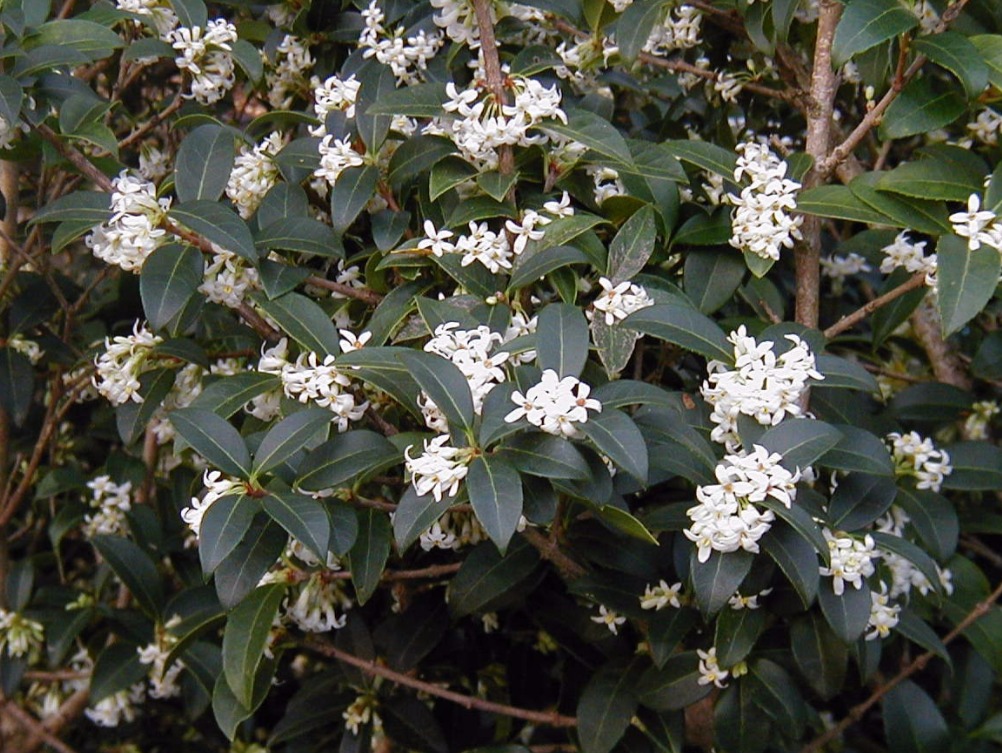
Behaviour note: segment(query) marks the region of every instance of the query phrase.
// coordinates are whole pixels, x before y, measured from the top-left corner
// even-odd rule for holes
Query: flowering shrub
[[[1002,667],[1001,451],[997,445],[1002,350],[996,294],[1002,263],[1002,175],[999,165],[1002,17],[994,0],[528,0],[526,4],[475,0],[284,0],[275,4],[176,0],[8,0],[0,4],[0,673],[4,750],[463,751],[640,751],[990,750],[1002,740],[1002,702],[992,690]]]

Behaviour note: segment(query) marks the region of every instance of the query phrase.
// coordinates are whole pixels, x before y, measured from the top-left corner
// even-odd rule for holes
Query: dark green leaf
[[[732,249],[695,249],[686,254],[683,277],[686,294],[703,314],[710,314],[732,299],[745,274],[745,266],[741,257]]]
[[[729,608],[722,611],[716,621],[714,644],[717,650],[716,656],[721,667],[730,667],[745,659],[754,646],[766,623],[766,612],[762,607],[755,609],[745,608],[739,609]]]
[[[615,162],[632,163],[632,157],[627,144],[620,132],[606,120],[588,110],[567,108],[565,112],[569,122],[566,126],[558,122],[549,121],[539,127],[543,130],[579,142],[598,154]]]
[[[16,426],[20,426],[26,418],[30,409],[34,390],[34,373],[30,360],[11,346],[0,347],[0,405],[11,417]]]
[[[628,473],[643,485],[646,485],[648,476],[648,454],[643,435],[631,418],[621,411],[615,410],[606,410],[601,413],[590,415],[588,420],[578,425],[580,429],[600,452],[607,456],[620,468]]]
[[[882,176],[877,184],[879,190],[916,198],[966,202],[970,194],[981,190],[980,177],[961,169],[957,169],[938,159],[926,158],[905,162]]]
[[[401,497],[393,519],[393,531],[398,550],[402,553],[439,519],[448,509],[449,505],[447,501],[436,501],[432,493],[419,497],[413,487],[409,485]]]
[[[973,397],[969,392],[953,385],[936,382],[926,382],[913,385],[896,394],[890,404],[892,414],[901,421],[921,421],[941,423],[954,420],[971,408]]]
[[[244,538],[218,566],[214,575],[217,594],[221,603],[225,608],[230,609],[234,607],[256,588],[261,578],[272,566],[285,549],[288,539],[281,527],[265,516],[257,516]]]
[[[228,617],[223,635],[222,652],[224,675],[234,695],[243,706],[250,708],[253,704],[255,678],[263,657],[272,625],[280,604],[285,595],[286,587],[282,584],[271,584],[256,589],[232,611]]]
[[[175,168],[175,188],[179,202],[199,200],[217,201],[225,190],[235,159],[233,132],[217,125],[207,124],[196,128],[184,138],[178,151]]]
[[[952,660],[946,647],[933,629],[910,609],[904,608],[898,613],[898,622],[894,629],[910,641],[935,654],[945,661],[947,665],[952,667]]]
[[[572,443],[562,437],[537,433],[523,433],[502,448],[500,455],[519,471],[532,475],[547,478],[587,479],[590,475],[587,463],[582,455]]]
[[[614,284],[631,279],[644,267],[654,250],[657,233],[654,208],[645,206],[636,212],[625,222],[611,242],[609,249],[607,274]]]
[[[779,453],[783,459],[783,465],[792,470],[796,468],[805,469],[838,444],[842,437],[841,432],[830,424],[811,419],[789,419],[766,431],[756,442],[771,452]]]
[[[749,676],[745,681],[750,685],[754,702],[771,718],[789,732],[793,738],[800,738],[806,722],[806,710],[802,695],[798,692],[795,681],[781,666],[767,659],[758,659],[751,664]]]
[[[913,526],[924,544],[937,559],[944,562],[955,553],[959,532],[959,525],[956,510],[951,502],[941,495],[930,490],[921,490],[905,487],[899,488],[895,503],[907,513]]]
[[[202,517],[199,533],[199,556],[204,574],[211,574],[219,565],[240,543],[250,528],[260,506],[251,498],[242,494],[225,495],[211,504]]]
[[[654,26],[662,18],[665,0],[638,0],[627,8],[618,20],[616,28],[616,41],[619,47],[620,56],[628,65],[634,61],[646,43]]]
[[[283,419],[273,426],[263,438],[255,454],[254,461],[254,473],[259,474],[271,470],[305,447],[308,441],[315,437],[321,430],[329,427],[332,419],[332,413],[326,409],[316,408],[297,412]]]
[[[996,491],[1002,489],[1002,449],[988,442],[969,441],[957,443],[947,448],[953,470],[944,480],[943,487],[947,489]]]
[[[619,661],[614,660],[595,672],[582,691],[577,707],[578,731],[583,753],[609,753],[623,736],[637,708],[638,700],[635,690],[637,678],[636,673]]]
[[[391,549],[392,541],[392,532],[387,513],[370,508],[358,512],[359,530],[357,538],[349,554],[349,560],[353,583],[359,603],[364,604],[374,593],[377,587]]]
[[[702,169],[722,176],[731,181],[736,165],[737,155],[733,152],[710,142],[695,140],[678,140],[665,142],[668,151],[679,159],[694,165]]]
[[[652,658],[658,668],[662,668],[667,660],[676,653],[676,649],[690,633],[701,621],[697,610],[684,606],[679,608],[669,607],[656,611],[649,619],[648,641],[650,645]]]
[[[24,96],[21,84],[15,79],[8,75],[0,75],[0,116],[12,125],[18,122],[20,118],[20,111]]]
[[[580,375],[588,355],[589,337],[587,321],[579,308],[567,303],[551,303],[543,309],[539,316],[536,334],[538,346],[537,363],[542,370],[553,369],[560,378],[568,376],[576,377]]]
[[[841,688],[845,680],[848,658],[848,649],[844,643],[836,637],[822,615],[816,610],[811,610],[805,615],[795,620],[791,625],[790,640],[795,660],[802,676],[815,691],[824,699],[832,698]]]
[[[883,442],[871,432],[852,426],[840,424],[834,426],[843,434],[838,443],[821,457],[819,463],[823,466],[843,471],[859,471],[865,473],[886,476],[893,476],[894,466],[890,454]]]
[[[974,99],[983,92],[988,83],[988,67],[977,47],[965,36],[959,32],[947,30],[933,35],[922,36],[914,41],[914,49],[939,65],[953,73],[962,83],[969,99]]]
[[[662,339],[709,358],[729,363],[733,360],[733,349],[722,330],[710,319],[695,309],[681,303],[666,303],[644,308],[632,314],[623,321],[622,326]]]
[[[330,316],[312,299],[297,293],[290,293],[271,300],[258,293],[252,295],[254,301],[292,337],[309,351],[315,352],[318,356],[335,355],[340,353],[339,338]]]
[[[201,253],[193,247],[168,244],[157,249],[144,261],[140,277],[140,291],[144,311],[152,329],[159,330],[167,326],[198,292],[198,288],[202,284],[204,266]]]
[[[941,593],[942,587],[939,577],[939,571],[933,559],[921,548],[904,538],[880,532],[874,532],[872,536],[878,548],[893,553],[910,561],[926,578],[936,592]]]
[[[965,99],[953,88],[936,91],[931,78],[917,78],[912,80],[886,110],[878,130],[881,139],[896,139],[928,132],[948,125],[962,115],[967,107]]]
[[[60,197],[42,207],[37,211],[29,222],[29,226],[41,222],[53,222],[76,221],[86,222],[93,226],[103,223],[110,219],[110,194],[99,191],[77,191]]]
[[[852,0],[847,5],[838,24],[832,46],[832,62],[836,67],[840,67],[854,56],[908,31],[920,25],[917,17],[893,0]]]
[[[159,615],[164,599],[160,577],[150,556],[134,542],[121,536],[107,535],[98,535],[91,539],[94,546],[116,575],[129,590],[138,603],[148,615],[155,617]]]
[[[225,418],[229,418],[255,397],[281,386],[277,376],[258,372],[245,372],[221,379],[209,385],[195,398],[190,407],[211,411]]]
[[[400,453],[385,437],[372,431],[356,429],[343,433],[337,434],[309,453],[301,465],[296,487],[309,491],[319,491],[332,488],[338,488],[356,480],[371,472],[399,461]]]
[[[524,254],[518,258],[508,286],[508,290],[516,290],[537,282],[556,269],[573,264],[585,263],[589,260],[581,250],[568,246],[557,246],[545,249],[534,254],[526,260]]]
[[[667,660],[662,668],[653,667],[647,670],[638,681],[637,689],[642,705],[660,711],[666,711],[683,709],[708,695],[713,686],[709,684],[700,684],[699,657],[695,651],[688,651],[673,656]]]
[[[706,562],[698,562],[697,553],[693,552],[690,562],[690,573],[697,603],[705,616],[711,617],[721,610],[738,589],[750,570],[755,556],[743,549],[729,553],[712,552]]]
[[[724,690],[714,707],[714,719],[715,743],[724,750],[745,753],[761,753],[768,747],[773,731],[767,718],[763,719],[760,709],[753,702],[751,686],[743,682],[732,683]]]
[[[888,220],[883,214],[873,209],[859,198],[847,186],[826,185],[805,190],[799,193],[797,199],[797,211],[806,214],[865,223],[887,224]]]
[[[332,226],[337,234],[342,235],[354,221],[375,193],[379,177],[379,170],[372,165],[345,169],[331,190],[330,199]]]
[[[848,474],[845,478],[841,479],[829,506],[829,516],[834,527],[850,532],[863,529],[885,513],[894,501],[897,491],[893,478],[856,472]]]
[[[379,102],[368,108],[368,115],[405,115],[413,117],[435,117],[442,114],[442,104],[448,99],[445,85],[437,82],[404,87],[388,93],[380,98]]]
[[[602,315],[595,315],[590,324],[590,328],[592,339],[606,373],[611,377],[619,373],[627,366],[634,351],[638,336],[636,332],[616,325],[608,325]]]
[[[241,218],[225,205],[213,200],[201,199],[180,204],[170,210],[170,217],[182,225],[200,234],[226,251],[236,254],[255,266],[259,256],[252,235],[247,225]]]
[[[860,390],[871,394],[879,392],[879,386],[875,378],[859,364],[850,360],[826,354],[816,356],[816,369],[824,376],[824,380],[811,382],[813,387],[820,388],[840,388]]]
[[[325,257],[344,258],[344,249],[340,240],[327,225],[311,218],[295,216],[280,218],[269,224],[255,236],[255,244],[269,250],[285,250]]]
[[[909,680],[904,680],[884,695],[882,707],[885,735],[889,748],[897,753],[936,753],[951,749],[951,735],[947,724],[936,703],[917,685]]]
[[[457,149],[452,142],[445,138],[420,135],[416,135],[411,137],[394,152],[389,165],[389,180],[394,187],[414,178],[422,172],[432,167],[440,160],[454,153]]]
[[[796,528],[784,523],[775,523],[762,539],[760,545],[762,549],[780,568],[796,591],[804,607],[808,608],[817,596],[820,580],[818,565],[818,557],[814,542],[801,534]]]
[[[483,456],[473,459],[466,480],[466,486],[475,515],[491,539],[503,554],[506,550],[509,542],[515,531],[522,513],[522,485],[518,471],[498,456]]]
[[[537,550],[522,539],[517,537],[505,555],[501,555],[493,544],[484,543],[473,549],[463,562],[462,566],[450,583],[448,593],[448,603],[450,611],[457,618],[490,608],[490,605],[503,597],[518,584],[530,576],[539,562]]]
[[[985,247],[975,251],[970,251],[965,240],[955,235],[945,235],[937,243],[937,268],[938,292],[937,301],[943,328],[944,337],[957,332],[984,308],[994,295],[1002,265],[999,254],[994,249]]]
[[[833,589],[834,579],[824,578],[818,594],[820,606],[826,620],[838,638],[847,644],[854,642],[862,635],[867,626],[871,612],[871,601],[870,588],[864,581],[860,589],[846,583],[842,595],[837,595]]]
[[[234,427],[227,421],[218,415],[209,411],[196,408],[185,408],[173,411],[169,414],[171,422],[178,433],[188,444],[213,465],[229,475],[245,478],[251,474],[251,461],[249,452],[243,439]]]
[[[423,391],[432,399],[448,420],[451,427],[457,430],[462,429],[468,436],[472,436],[474,416],[474,408],[468,381],[458,367],[450,361],[438,355],[415,351],[404,350],[400,353],[400,358]]]
[[[118,643],[107,646],[96,659],[90,678],[89,697],[91,704],[96,704],[120,691],[130,689],[134,684],[143,682],[149,670],[148,666],[140,662],[136,646],[130,644]]]
[[[262,503],[263,510],[286,531],[313,552],[321,562],[325,562],[330,543],[331,529],[331,522],[323,503],[310,497],[292,492],[273,492],[264,497]]]

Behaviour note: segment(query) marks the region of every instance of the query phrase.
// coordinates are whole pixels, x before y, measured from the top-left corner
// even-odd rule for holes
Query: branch
[[[112,180],[87,159],[80,151],[63,142],[55,132],[45,123],[40,123],[36,128],[37,132],[56,149],[59,154],[73,165],[83,174],[103,190],[110,193],[114,190]]]
[[[540,553],[543,558],[553,563],[557,568],[564,580],[572,581],[584,576],[587,572],[584,567],[561,550],[558,543],[545,536],[538,531],[531,527],[526,527],[522,534]]]
[[[374,291],[363,288],[358,288],[342,283],[340,283],[316,276],[310,276],[303,281],[307,284],[326,289],[347,297],[363,301],[371,305],[376,305],[383,299],[382,295]]]
[[[179,93],[172,102],[165,108],[151,117],[135,130],[121,140],[118,145],[120,149],[128,148],[155,128],[168,117],[182,107],[184,100]]]
[[[942,333],[942,325],[939,315],[926,300],[913,313],[910,319],[913,332],[928,356],[933,373],[938,381],[966,390],[971,389],[971,380],[962,362],[958,359],[957,354],[945,340]]]
[[[381,677],[395,683],[444,699],[468,709],[473,709],[528,721],[540,725],[567,728],[575,727],[578,723],[575,718],[551,712],[529,710],[490,701],[445,689],[435,684],[423,681],[395,671],[373,660],[367,660],[341,650],[329,642],[316,636],[308,635],[304,640],[305,646],[325,656],[360,669],[368,674]]]
[[[814,753],[842,734],[847,729],[862,718],[865,713],[890,691],[904,680],[923,669],[937,654],[928,650],[902,669],[899,673],[875,689],[867,699],[852,708],[846,716],[835,725],[803,747],[800,753]],[[1002,583],[1001,582],[988,597],[974,606],[971,610],[942,640],[943,645],[949,644],[963,633],[970,626],[989,611],[991,607],[1002,595]]]
[[[460,569],[462,563],[457,562],[430,566],[411,570],[387,570],[382,573],[380,580],[385,581],[418,580],[423,579],[435,579],[454,574]],[[322,576],[329,580],[348,580],[352,578],[352,573],[345,571],[334,571]]]
[[[46,728],[39,720],[15,703],[4,698],[3,712],[12,718],[22,726],[31,737],[41,739],[44,743],[60,753],[77,753],[74,749],[62,741]]]
[[[506,102],[505,77],[501,69],[494,29],[494,22],[491,11],[493,0],[472,0],[478,24],[482,60],[486,77],[486,87],[492,95],[499,111]],[[498,149],[499,159],[498,171],[503,175],[511,174],[514,170],[514,154],[511,145],[503,145]]]
[[[925,283],[926,274],[922,272],[914,275],[905,283],[870,301],[855,311],[843,317],[837,322],[825,330],[823,334],[827,339],[831,339],[854,326],[878,309],[911,291],[922,287]]]

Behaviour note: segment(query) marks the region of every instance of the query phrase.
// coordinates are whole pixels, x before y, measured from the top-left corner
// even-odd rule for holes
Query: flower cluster
[[[353,74],[344,80],[338,76],[334,74],[321,83],[317,77],[312,80],[314,102],[313,106],[316,116],[320,121],[320,125],[309,128],[311,136],[324,138],[327,134],[326,127],[326,118],[331,112],[342,111],[348,119],[355,118],[355,108],[361,84]]]
[[[171,203],[170,198],[158,199],[155,184],[140,178],[131,176],[124,170],[112,183],[111,205],[112,215],[107,222],[94,228],[84,241],[95,257],[109,264],[116,265],[127,271],[138,273],[147,257],[166,240],[167,231],[159,227],[165,218]]]
[[[967,124],[967,129],[978,142],[989,146],[996,146],[998,142],[999,133],[1002,132],[1002,116],[994,110],[990,108],[986,108],[979,112],[975,120]]]
[[[420,546],[425,551],[436,549],[457,550],[466,546],[472,546],[488,538],[482,526],[472,512],[452,509],[446,512],[426,531],[420,536]]]
[[[770,497],[789,508],[796,496],[796,484],[800,478],[800,471],[790,472],[781,465],[782,457],[777,453],[772,453],[756,444],[750,453],[726,456],[715,468],[716,484],[698,486],[696,490],[697,505],[686,511],[692,525],[682,533],[697,545],[699,562],[707,562],[712,551],[733,552],[741,549],[755,553],[759,552],[758,540],[770,529],[776,515],[769,509],[761,510],[754,505]]]
[[[225,496],[244,493],[247,485],[243,482],[225,477],[220,471],[207,469],[203,476],[203,485],[206,491],[200,500],[197,496],[191,498],[190,506],[184,508],[181,512],[181,518],[188,525],[195,537],[200,536],[200,529],[203,517],[210,506],[219,499]]]
[[[132,13],[142,17],[148,18],[161,37],[165,37],[178,25],[178,19],[167,0],[117,0],[117,9],[126,12]]]
[[[286,34],[275,50],[274,68],[266,73],[267,93],[269,104],[276,109],[285,109],[291,106],[294,97],[308,87],[306,75],[315,62],[308,48],[294,36]]]
[[[93,384],[100,394],[114,405],[121,405],[130,401],[140,403],[144,400],[139,393],[140,385],[139,377],[145,369],[153,349],[163,341],[161,337],[153,335],[145,325],[138,320],[134,324],[132,336],[116,336],[113,340],[105,338],[105,350],[95,360],[96,373],[93,378]]]
[[[38,622],[26,617],[21,613],[0,608],[0,651],[6,650],[7,656],[13,659],[28,656],[30,662],[37,660],[38,655],[41,651],[43,639],[43,626]]]
[[[602,291],[593,303],[594,309],[603,313],[606,325],[611,326],[624,319],[636,311],[655,304],[642,286],[634,284],[627,280],[616,284],[604,277],[600,277],[599,281]]]
[[[468,0],[431,0],[431,5],[439,11],[434,16],[434,24],[444,30],[447,36],[453,41],[460,45],[464,45],[474,49],[479,48],[479,29],[472,3]],[[494,6],[490,4],[492,22],[496,22]]]
[[[864,636],[867,641],[874,640],[878,638],[886,638],[889,634],[890,630],[898,624],[901,606],[889,603],[891,596],[887,593],[886,585],[882,583],[880,592],[871,591],[871,611],[867,626],[871,630]]]
[[[989,438],[989,427],[992,419],[1000,413],[1000,407],[997,401],[991,400],[983,400],[972,403],[970,415],[964,421],[964,434],[968,440],[983,440]]]
[[[91,536],[100,534],[121,535],[128,525],[124,514],[131,510],[131,496],[132,484],[128,481],[122,484],[115,484],[108,475],[101,475],[88,482],[87,487],[93,491],[88,505],[94,510],[85,515],[84,528],[86,535]]]
[[[209,302],[217,303],[232,308],[238,308],[243,302],[247,292],[261,287],[258,271],[244,262],[243,258],[223,250],[215,254],[211,260],[206,260],[203,275],[203,280],[198,289]]]
[[[601,206],[607,199],[626,194],[626,189],[620,178],[619,173],[615,169],[603,166],[593,165],[586,168],[586,173],[592,177],[594,185],[594,197],[595,203]]]
[[[451,239],[455,237],[453,232],[446,229],[436,230],[430,219],[423,223],[426,237],[419,242],[419,248],[428,250],[438,258],[448,254],[462,254],[461,265],[466,267],[477,261],[493,273],[497,273],[502,269],[511,270],[513,251],[504,232],[493,232],[486,222],[470,221],[469,226],[469,234],[458,235],[454,243]]]
[[[797,416],[802,412],[798,402],[810,379],[820,380],[824,378],[815,368],[815,359],[807,344],[796,335],[790,334],[784,336],[793,346],[777,356],[772,341],[758,342],[748,335],[743,325],[727,337],[734,347],[735,366],[732,370],[727,364],[714,360],[708,363],[708,378],[701,387],[701,394],[714,409],[710,419],[716,425],[711,433],[712,440],[724,443],[730,451],[740,445],[737,429],[737,417],[742,414],[750,416],[764,426],[775,426],[787,415]]]
[[[887,438],[895,465],[896,475],[916,478],[916,489],[928,489],[938,492],[945,477],[952,472],[949,454],[943,450],[936,449],[932,441],[914,431],[904,434],[893,432],[888,434]]]
[[[286,607],[286,616],[304,632],[326,632],[342,628],[346,623],[345,611],[354,604],[347,596],[339,581],[326,577],[324,571],[316,571],[299,587],[299,592],[294,601],[289,597]]]
[[[7,347],[23,355],[28,358],[32,365],[37,365],[44,353],[38,343],[32,340],[25,338],[22,334],[18,333],[9,338],[6,343]]]
[[[873,560],[879,558],[882,554],[876,549],[873,537],[866,533],[862,539],[846,534],[835,533],[827,528],[823,528],[824,537],[828,543],[830,558],[830,567],[819,567],[820,575],[833,578],[833,592],[840,597],[844,592],[846,582],[858,589],[862,588],[863,579],[873,574],[875,570]]]
[[[643,48],[645,52],[655,55],[666,55],[674,51],[688,49],[698,46],[701,41],[700,33],[701,31],[702,13],[693,6],[682,4],[674,7],[667,11],[661,24],[656,24],[652,30]]]
[[[730,674],[728,670],[721,669],[719,666],[715,647],[711,647],[708,651],[697,650],[697,654],[699,658],[698,668],[700,673],[700,677],[697,681],[699,685],[707,685],[712,684],[719,688],[723,688],[727,686],[726,681]]]
[[[540,382],[526,390],[524,395],[517,390],[512,393],[511,399],[518,407],[505,416],[505,421],[510,423],[524,418],[547,433],[574,438],[581,435],[576,425],[588,421],[588,411],[602,412],[602,405],[597,399],[589,398],[590,386],[571,375],[560,379],[554,370],[548,369],[542,372]]]
[[[891,599],[909,595],[914,587],[924,596],[937,587],[908,559],[891,551],[881,550],[881,558],[891,576],[889,595]],[[912,520],[902,508],[895,505],[881,518],[876,521],[875,526],[876,530],[894,536],[901,537],[905,536],[905,528]],[[947,569],[941,569],[937,566],[939,586],[947,593],[952,593],[952,572]]]
[[[739,250],[752,253],[764,259],[779,260],[781,248],[792,248],[795,240],[802,238],[800,228],[804,217],[793,213],[796,209],[796,194],[801,185],[786,177],[787,165],[765,146],[754,142],[747,142],[736,147],[740,155],[734,173],[735,183],[747,176],[751,183],[743,188],[739,196],[728,194],[728,200],[735,208],[732,218],[733,230],[730,244]]]
[[[226,188],[226,194],[235,205],[242,218],[249,218],[258,207],[266,194],[275,184],[279,175],[279,170],[274,158],[283,147],[282,135],[278,132],[273,132],[258,144],[252,147],[245,145],[241,146],[240,152],[236,157]]]
[[[342,713],[345,724],[345,729],[353,735],[358,735],[361,726],[372,722],[374,729],[381,729],[382,723],[376,710],[378,706],[376,697],[370,693],[365,693],[358,696]]]
[[[333,187],[343,172],[350,168],[362,166],[365,162],[363,155],[354,149],[349,137],[339,139],[328,133],[322,140],[318,148],[321,159],[320,165],[314,172],[315,177],[326,181],[329,186]]]
[[[392,35],[384,28],[385,14],[376,0],[372,0],[368,7],[361,13],[364,23],[364,28],[359,38],[359,45],[364,51],[363,58],[374,58],[380,63],[389,67],[397,81],[398,85],[413,85],[421,82],[429,61],[435,56],[444,43],[439,33],[429,34],[423,30],[418,30],[415,34],[405,37],[403,28],[398,28]]]
[[[896,236],[894,242],[882,248],[882,252],[885,256],[881,263],[880,272],[887,274],[898,268],[902,268],[911,273],[923,272],[926,276],[926,284],[933,289],[936,289],[937,254],[925,254],[926,241],[912,242],[908,236],[907,231],[903,231]]]
[[[158,625],[155,631],[154,641],[143,647],[137,647],[140,663],[149,666],[150,696],[159,700],[178,696],[181,692],[179,677],[185,666],[182,660],[176,659],[168,666],[167,661],[173,648],[179,639],[168,631],[181,623],[180,616],[175,616],[162,625]]]
[[[997,223],[997,216],[995,212],[987,209],[981,209],[981,200],[978,194],[971,194],[968,200],[967,211],[951,214],[949,218],[955,234],[968,240],[968,247],[970,251],[977,251],[983,244],[998,251],[1002,252],[1002,223]]]
[[[430,440],[425,440],[423,453],[416,457],[411,457],[412,444],[405,449],[406,468],[411,475],[415,490],[420,497],[431,493],[439,503],[444,496],[454,497],[459,491],[461,481],[467,476],[469,463],[472,459],[472,452],[467,448],[459,448],[449,445],[450,435],[442,434]]]
[[[820,260],[822,275],[833,280],[837,286],[837,290],[841,290],[841,285],[847,277],[864,272],[870,272],[871,268],[866,259],[855,253],[850,253],[844,256],[834,254]]]
[[[640,600],[641,609],[659,611],[669,606],[679,609],[688,598],[681,593],[683,585],[680,581],[670,585],[663,579],[655,586],[647,584],[643,595]]]
[[[179,54],[174,60],[178,68],[192,76],[190,96],[200,103],[207,105],[216,103],[230,90],[235,82],[235,69],[231,46],[238,38],[236,27],[224,19],[210,20],[204,30],[200,26],[175,28],[165,38]]]

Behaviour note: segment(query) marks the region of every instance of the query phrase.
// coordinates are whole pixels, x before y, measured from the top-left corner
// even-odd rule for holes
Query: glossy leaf
[[[452,428],[465,431],[468,436],[472,436],[474,416],[474,407],[468,381],[459,368],[445,358],[429,353],[405,350],[401,353],[400,358],[423,391],[428,395],[449,421]]]
[[[783,465],[792,470],[796,468],[804,469],[813,464],[827,452],[836,446],[842,438],[841,432],[831,425],[824,422],[810,419],[789,419],[768,430],[756,442],[771,452],[779,453],[783,459]]]
[[[271,301],[265,295],[256,294],[252,296],[255,302],[291,336],[305,348],[321,356],[340,354],[339,337],[329,315],[312,299],[297,293],[288,293]]]
[[[598,670],[583,689],[577,707],[578,731],[583,753],[609,753],[623,736],[638,706],[638,699],[635,691],[636,673],[620,662],[612,661]]]
[[[914,28],[919,24],[917,17],[893,0],[852,0],[847,5],[841,16],[832,45],[832,59],[835,66],[840,66],[858,54]]]
[[[654,250],[657,233],[655,219],[655,213],[652,207],[644,206],[630,217],[622,226],[610,244],[608,260],[608,276],[614,284],[631,279],[644,267]]]
[[[851,473],[840,481],[839,485],[832,497],[829,507],[829,514],[833,526],[848,531],[858,530],[868,525],[886,512],[894,501],[897,491],[893,479],[885,477],[859,473]]]
[[[199,199],[180,204],[172,208],[169,214],[172,219],[193,231],[200,234],[223,249],[239,256],[252,265],[256,264],[259,256],[249,228],[239,216],[222,204],[209,199]]]
[[[321,562],[325,561],[330,543],[331,531],[331,521],[323,503],[308,496],[292,492],[273,492],[262,498],[262,507],[265,513],[282,526],[283,529],[313,552]]]
[[[957,332],[984,308],[994,295],[1002,265],[999,254],[991,248],[983,247],[977,251],[969,251],[966,240],[954,235],[946,235],[940,239],[937,245],[937,303],[943,325],[944,337]]]
[[[261,578],[274,564],[286,547],[288,539],[281,527],[264,516],[258,516],[254,521],[242,540],[218,566],[214,574],[216,591],[221,603],[225,608],[230,609],[234,607],[256,588]]]
[[[553,369],[559,377],[579,376],[588,355],[589,339],[588,324],[581,310],[575,306],[565,303],[551,303],[543,309],[539,316],[536,334],[538,346],[537,363],[542,370]]]
[[[218,201],[225,189],[235,160],[234,137],[232,131],[210,124],[197,127],[184,138],[178,151],[175,169],[175,189],[180,202],[199,200]]]
[[[285,596],[285,586],[281,584],[271,584],[258,588],[229,614],[223,635],[222,652],[224,674],[233,694],[243,706],[250,707],[253,703],[253,694],[256,674],[263,657],[272,625],[280,604]]]
[[[134,542],[124,537],[111,535],[99,535],[90,539],[100,555],[131,593],[138,603],[149,616],[159,615],[164,599],[160,577],[150,556]]]
[[[254,474],[260,474],[273,469],[301,450],[308,442],[330,426],[332,419],[330,411],[319,408],[312,408],[294,413],[275,424],[262,439],[254,457]]]
[[[318,491],[329,488],[338,488],[363,476],[368,473],[399,461],[400,453],[385,437],[369,430],[356,429],[336,435],[309,453],[300,467],[300,474],[297,480],[297,487],[307,491]]]
[[[474,459],[470,464],[465,483],[475,515],[492,541],[496,544],[501,552],[505,552],[522,514],[522,486],[518,471],[503,459],[496,456],[482,456]]]
[[[449,612],[458,618],[484,610],[490,609],[491,605],[502,599],[509,591],[532,574],[539,562],[539,555],[535,549],[521,538],[514,540],[506,553],[502,556],[493,544],[487,543],[479,545],[471,551],[450,583],[448,593]]]
[[[848,644],[857,640],[866,629],[871,611],[871,599],[869,587],[864,581],[859,589],[845,582],[844,591],[840,596],[833,591],[834,578],[823,578],[818,597],[822,613],[835,634],[839,639]]]
[[[177,432],[186,442],[215,467],[232,476],[247,478],[251,472],[251,463],[250,454],[243,439],[234,427],[222,417],[209,411],[196,408],[185,408],[170,412],[170,420]]]
[[[754,557],[751,553],[743,550],[728,553],[711,552],[708,561],[700,563],[694,552],[690,564],[691,577],[697,604],[705,616],[711,617],[719,612],[738,589],[750,571]]]
[[[384,512],[370,508],[358,512],[359,529],[356,541],[349,554],[349,560],[352,576],[352,580],[359,603],[364,605],[374,593],[380,581],[392,545],[392,533],[388,517]]]
[[[211,574],[227,556],[236,548],[250,528],[259,507],[255,500],[243,494],[233,494],[224,496],[212,503],[204,513],[200,525],[198,551],[203,573]]]
[[[904,680],[885,695],[882,704],[885,736],[890,749],[904,753],[931,753],[949,749],[951,745],[951,735],[947,723],[935,701],[911,680]]]
[[[643,435],[630,417],[618,410],[605,410],[600,413],[591,415],[588,420],[577,426],[586,435],[600,452],[608,457],[620,468],[628,473],[643,485],[646,485],[648,476],[648,454]]]
[[[733,358],[733,349],[723,332],[716,323],[695,309],[683,304],[670,303],[654,305],[640,310],[630,315],[622,322],[622,326],[662,339],[711,359],[716,359],[728,364]]]

